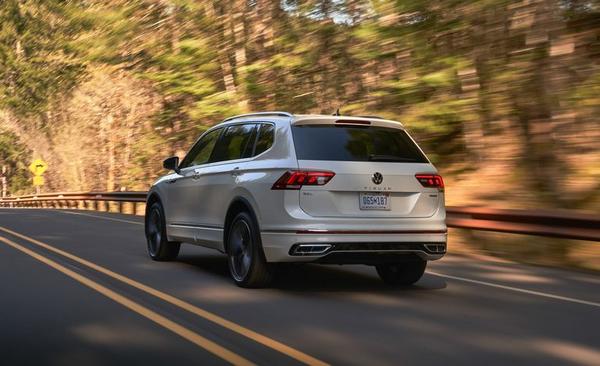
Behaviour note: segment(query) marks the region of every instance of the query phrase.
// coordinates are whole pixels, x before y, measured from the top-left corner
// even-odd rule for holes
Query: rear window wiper
[[[391,155],[384,155],[370,154],[368,160],[371,161],[394,162],[414,162],[418,160],[411,158],[400,157]]]

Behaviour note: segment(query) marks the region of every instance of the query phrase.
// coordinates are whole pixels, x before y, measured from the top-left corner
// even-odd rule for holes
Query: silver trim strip
[[[170,227],[176,227],[193,229],[212,230],[219,231],[225,230],[221,227],[214,227],[206,226],[194,225],[174,224],[169,224]]]

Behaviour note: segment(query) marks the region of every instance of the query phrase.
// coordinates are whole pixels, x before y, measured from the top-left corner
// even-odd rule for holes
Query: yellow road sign
[[[37,176],[37,175],[33,177],[33,185],[36,186],[40,186],[44,185],[45,181],[44,177],[42,176]]]
[[[30,165],[29,168],[32,173],[36,176],[41,176],[47,170],[48,166],[43,160],[39,159],[35,159]]]

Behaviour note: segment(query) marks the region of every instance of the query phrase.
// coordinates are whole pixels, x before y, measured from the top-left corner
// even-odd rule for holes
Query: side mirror
[[[174,172],[179,173],[179,167],[178,169],[179,163],[179,159],[177,156],[173,156],[168,158],[163,161],[163,167],[166,169],[176,171]]]

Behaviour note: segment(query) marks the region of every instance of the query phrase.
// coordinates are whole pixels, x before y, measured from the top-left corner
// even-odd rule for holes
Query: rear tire
[[[427,261],[419,259],[417,260],[400,263],[386,264],[376,265],[376,269],[379,276],[386,284],[396,286],[408,286],[417,282],[423,275],[426,269]]]
[[[164,214],[164,211],[159,201],[152,204],[147,212],[145,220],[145,230],[147,241],[147,248],[149,256],[156,261],[170,261],[175,259],[178,255],[181,243],[177,242],[171,242],[167,240],[166,229],[166,222]]]
[[[231,276],[234,281],[238,286],[248,288],[258,288],[268,286],[271,282],[273,278],[273,268],[266,261],[262,247],[258,226],[252,216],[246,212],[240,212],[234,218],[228,228],[227,241],[226,245],[227,251],[229,268]]]

